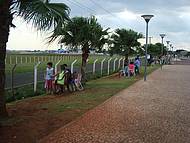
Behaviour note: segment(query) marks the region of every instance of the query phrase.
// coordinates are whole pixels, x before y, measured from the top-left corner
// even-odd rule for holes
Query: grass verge
[[[86,86],[84,91],[72,93],[73,94],[67,94],[60,96],[40,96],[29,98],[14,102],[8,103],[7,105],[10,117],[9,119],[0,120],[0,126],[1,124],[0,132],[2,133],[0,139],[3,143],[4,141],[9,142],[23,142],[32,143],[37,141],[35,140],[42,138],[47,135],[70,122],[80,116],[84,113],[102,103],[120,91],[130,86],[143,77],[143,74],[140,75],[135,77],[129,78],[120,78],[116,75],[111,76],[102,78],[95,80],[89,81]],[[155,66],[153,67],[148,67],[148,74],[159,68],[159,66]],[[141,72],[143,73],[143,68]]]

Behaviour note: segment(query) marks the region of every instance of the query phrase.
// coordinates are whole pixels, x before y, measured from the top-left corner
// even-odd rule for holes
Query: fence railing
[[[11,68],[11,72],[6,72],[8,73],[6,77],[6,90],[11,92],[11,96],[15,97],[14,96],[15,92],[13,91],[16,89],[23,88],[21,87],[30,86],[32,89],[33,87],[33,93],[37,93],[38,91],[43,89],[44,91],[44,87],[42,83],[44,83],[45,79],[44,80],[46,69],[46,65],[40,64],[41,62],[40,60],[37,64],[33,65],[33,71],[29,72],[17,72],[17,68],[22,68],[23,65],[17,64]],[[101,77],[102,76],[110,75],[111,74],[118,71],[119,70],[124,68],[125,60],[126,59],[119,57],[115,57],[117,58],[112,58],[96,59],[95,58],[93,62],[87,64],[86,69],[87,77],[93,77],[97,75]],[[76,65],[78,59],[73,59],[72,63],[69,65],[68,65],[71,70],[72,74],[74,71],[79,72],[80,72],[80,67],[77,63]],[[55,65],[55,69],[57,73],[61,68],[60,67],[60,66],[63,61],[65,60],[59,59],[57,63]],[[134,61],[134,58],[130,58],[131,61]],[[143,65],[143,61],[141,58],[142,63]]]
[[[46,55],[42,55],[38,54],[40,55],[24,54],[7,54],[6,57],[6,61],[5,59],[6,64],[11,64],[9,65],[16,64],[28,64],[42,62],[46,62],[50,61],[52,62],[56,62],[60,60],[68,61],[72,60],[79,59],[81,58],[81,54],[58,54]],[[102,57],[106,57],[103,55],[98,55],[95,54],[91,55],[93,58]]]

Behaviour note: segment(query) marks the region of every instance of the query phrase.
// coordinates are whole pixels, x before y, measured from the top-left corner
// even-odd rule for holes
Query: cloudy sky
[[[153,43],[162,41],[161,40],[158,34],[163,33],[167,35],[164,41],[169,40],[173,44],[175,49],[185,49],[190,50],[190,0],[180,0],[176,1],[172,0],[159,0],[155,1],[151,0],[52,0],[52,2],[62,2],[67,4],[71,9],[71,17],[76,16],[86,16],[95,15],[98,19],[98,20],[105,28],[110,27],[111,29],[122,28],[132,29],[141,33],[145,34],[145,23],[141,16],[143,14],[153,14],[154,18],[150,20],[149,29],[149,36],[153,37],[152,41]],[[53,49],[57,49],[58,47],[56,43],[50,44],[52,45],[47,45],[45,39],[47,33],[40,33],[35,30],[30,24],[26,24],[21,18],[15,18],[14,23],[18,27],[11,30],[8,45],[8,49],[15,50],[33,50],[38,49],[42,50]]]

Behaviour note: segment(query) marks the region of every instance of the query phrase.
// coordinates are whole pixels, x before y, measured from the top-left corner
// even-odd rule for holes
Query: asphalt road
[[[28,72],[24,73],[15,73],[14,76],[14,87],[16,87],[32,83],[34,82],[34,72]],[[10,88],[11,86],[11,76],[10,74],[6,76],[6,88]],[[43,70],[39,71],[38,72],[38,81],[44,81],[44,77],[45,71],[41,71]],[[93,65],[94,64],[88,64],[86,68],[86,72],[88,73],[92,73]],[[96,72],[100,72],[101,68],[101,64],[99,63],[97,63],[96,66]],[[106,61],[104,64],[103,70],[107,70],[108,66],[108,64]],[[110,71],[114,70],[113,69],[113,61],[111,61],[110,64]],[[74,67],[74,71],[79,71],[80,69],[80,67]],[[116,68],[117,70],[118,66],[119,61],[117,61],[116,64]]]

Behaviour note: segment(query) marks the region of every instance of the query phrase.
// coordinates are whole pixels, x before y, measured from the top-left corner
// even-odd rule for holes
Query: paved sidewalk
[[[41,140],[40,143],[189,143],[190,141],[190,66],[180,65],[175,65],[171,66],[164,66],[162,71],[159,69],[149,76],[147,82],[139,81],[132,86],[116,95],[99,106],[83,115],[82,117],[71,123],[63,127]]]

